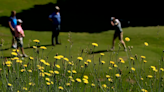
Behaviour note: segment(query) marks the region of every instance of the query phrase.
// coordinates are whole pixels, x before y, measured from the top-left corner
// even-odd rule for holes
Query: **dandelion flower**
[[[69,61],[69,59],[67,58],[62,58],[66,61]]]
[[[63,87],[61,86],[57,87],[60,89],[58,90],[63,90]]]
[[[44,77],[45,75],[45,73],[40,73],[40,76]]]
[[[25,67],[27,67],[27,64],[22,65]]]
[[[91,63],[91,60],[89,59],[88,58],[87,62]]]
[[[110,78],[110,76],[108,75],[106,75],[106,78]]]
[[[38,43],[40,42],[40,41],[36,39],[34,40],[32,41]]]
[[[148,61],[144,60],[142,61],[145,63]]]
[[[155,67],[153,70],[154,72],[158,72],[158,71]]]
[[[112,79],[110,78],[107,80],[110,82],[112,82]]]
[[[105,84],[103,84],[102,87],[107,88],[107,85]]]
[[[56,64],[55,66],[58,68],[60,68],[60,65]]]
[[[164,71],[164,69],[162,68],[159,69],[162,71]]]
[[[88,65],[88,62],[84,62],[85,65]]]
[[[10,63],[9,65],[8,63],[7,67],[11,67]]]
[[[76,81],[80,83],[81,81],[81,79],[77,78],[76,77]]]
[[[47,82],[45,83],[49,86],[51,83],[50,82]]]
[[[72,70],[72,73],[75,73],[73,74],[78,73],[74,70]]]
[[[53,76],[49,73],[45,72],[43,73],[48,76]]]
[[[82,76],[86,79],[88,79],[88,76],[86,75]]]
[[[150,78],[154,77],[151,75],[146,76],[149,78]]]
[[[59,72],[58,71],[54,71],[55,74],[59,74]]]
[[[75,80],[73,79],[71,79],[71,82],[75,82]]]
[[[105,61],[101,61],[102,64],[105,64]]]
[[[50,70],[48,71],[52,74],[54,74],[54,71]]]
[[[51,83],[52,84],[54,84],[52,80]]]
[[[32,70],[28,70],[28,72],[32,72]]]
[[[44,63],[47,62],[43,59],[41,59],[40,62]]]
[[[27,88],[25,87],[23,87],[23,90],[27,90]]]
[[[58,56],[54,56],[54,58],[60,60],[62,58]]]
[[[116,77],[121,77],[121,75],[119,74],[115,74]]]
[[[114,67],[118,67],[115,63],[114,66]]]
[[[130,68],[132,69],[130,70],[135,71],[135,68],[133,67]]]
[[[82,69],[84,66],[81,66]]]
[[[125,41],[129,42],[131,40],[129,39],[131,38],[127,37],[126,36]]]
[[[71,79],[72,79],[72,76],[67,77]]]
[[[14,60],[18,60],[19,58],[18,57],[14,57]]]
[[[66,86],[70,86],[70,83],[66,83]]]
[[[156,67],[155,66],[151,66],[152,69],[156,69]]]
[[[140,79],[143,80],[143,78]]]
[[[146,42],[143,43],[145,44],[143,45],[148,46],[148,43]]]
[[[145,56],[141,56],[142,60],[143,59],[147,58]]]
[[[10,61],[6,61],[7,66],[8,65],[12,64],[12,62]]]
[[[77,59],[82,61],[84,59],[81,57],[77,57]]]
[[[57,57],[64,58],[64,56],[62,55],[57,55],[59,56]]]
[[[0,68],[0,72],[2,69],[3,68]]]
[[[92,43],[93,46],[97,47],[99,45],[96,43]]]
[[[111,64],[115,64],[115,62],[114,61],[110,61]]]
[[[71,73],[71,71],[69,70],[66,71],[69,73]]]
[[[43,63],[47,66],[49,66],[51,65],[47,62]]]
[[[129,58],[132,60],[134,60],[134,58],[132,57]]]
[[[29,84],[30,85],[32,85],[31,81]]]
[[[149,92],[147,90],[143,89],[140,90],[143,92]]]
[[[13,85],[9,83],[8,84],[9,87]]]
[[[30,60],[33,60],[33,57],[29,57]]]
[[[113,68],[109,67],[109,71],[110,70]]]
[[[87,80],[82,81],[86,84],[90,83],[87,81],[89,80]]]
[[[24,69],[19,70],[22,72],[23,72],[26,70]]]
[[[90,85],[93,87],[96,85],[93,83]]]
[[[44,46],[39,47],[44,50],[44,49],[48,49]]]
[[[45,78],[46,81],[50,81],[50,79],[49,78]]]
[[[11,52],[12,55],[16,56],[19,55],[15,52]]]
[[[104,53],[100,53],[101,57],[102,56],[106,55]]]
[[[35,49],[38,47],[34,46],[32,47]]]
[[[123,60],[119,61],[122,63],[125,63],[125,61]]]

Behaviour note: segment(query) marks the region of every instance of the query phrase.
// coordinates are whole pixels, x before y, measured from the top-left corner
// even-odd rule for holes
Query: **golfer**
[[[112,48],[111,49],[113,52],[115,44],[115,39],[118,37],[120,41],[123,46],[125,51],[127,51],[125,43],[123,40],[123,30],[122,30],[120,21],[114,17],[111,17],[111,25],[115,27],[115,31],[112,42]]]

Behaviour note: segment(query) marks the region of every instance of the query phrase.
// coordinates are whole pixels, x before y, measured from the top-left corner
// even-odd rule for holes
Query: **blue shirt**
[[[60,13],[56,14],[56,12],[53,12],[50,16],[49,14],[49,18],[51,18],[53,22],[54,25],[60,25],[61,22]]]
[[[17,20],[16,17],[10,17],[8,22],[11,22],[12,27],[15,28],[17,24]]]

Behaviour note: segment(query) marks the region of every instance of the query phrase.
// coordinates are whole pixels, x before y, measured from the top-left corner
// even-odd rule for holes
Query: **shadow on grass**
[[[107,52],[118,52],[118,50],[112,50],[114,51],[108,50],[98,50],[100,51],[95,51],[88,54],[95,54]],[[123,50],[119,50],[119,52],[126,52]]]

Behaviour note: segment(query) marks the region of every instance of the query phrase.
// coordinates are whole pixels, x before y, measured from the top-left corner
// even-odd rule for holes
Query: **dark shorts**
[[[114,36],[114,38],[119,37],[119,40],[121,40],[121,33],[123,32],[119,31],[115,31]]]
[[[15,36],[15,32],[10,29],[12,36]]]
[[[19,47],[23,47],[23,37],[16,37],[17,45]]]
[[[52,34],[54,36],[58,36],[60,31],[60,25],[53,25]]]

